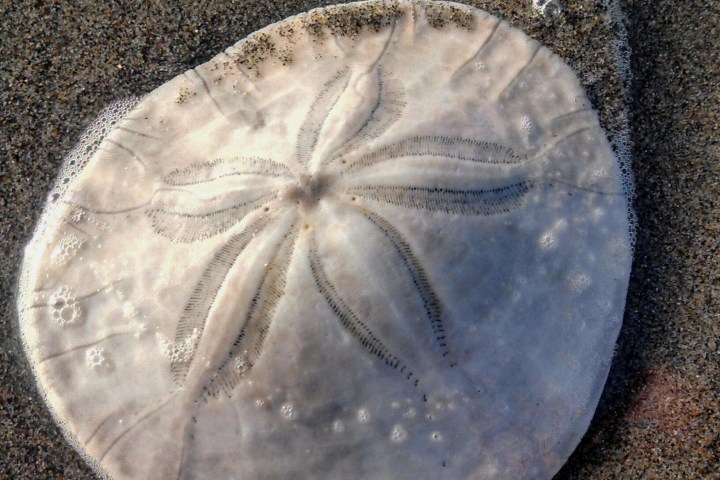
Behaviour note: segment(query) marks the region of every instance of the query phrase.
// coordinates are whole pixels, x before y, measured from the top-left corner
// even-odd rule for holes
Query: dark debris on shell
[[[320,10],[313,10],[302,16],[302,25],[311,36],[317,39],[323,38],[326,29],[332,35],[345,36],[353,38],[362,32],[365,28],[377,32],[384,27],[391,24],[393,20],[404,13],[396,4],[378,1],[364,3],[356,5],[340,5]]]
[[[325,38],[326,32],[331,35],[353,38],[365,30],[379,32],[382,28],[391,24],[395,18],[404,14],[397,4],[380,1],[352,5],[340,5],[323,9],[313,10],[305,14],[300,15],[296,23],[307,32],[314,41],[321,41]],[[252,72],[256,75],[260,75],[260,65],[267,60],[279,60],[284,66],[292,63],[294,57],[292,49],[296,31],[293,23],[287,23],[273,30],[274,34],[288,42],[288,46],[279,48],[276,41],[270,33],[266,32],[255,33],[242,42],[234,56],[235,64]]]
[[[243,67],[258,74],[258,65],[265,60],[276,56],[277,50],[275,43],[267,32],[258,32],[247,38],[241,45],[238,52],[235,55],[235,62],[238,67]]]
[[[427,3],[425,6],[425,14],[429,25],[435,28],[442,28],[449,24],[453,24],[458,27],[471,31],[474,27],[474,20],[473,13],[468,9],[447,4],[439,3]]]

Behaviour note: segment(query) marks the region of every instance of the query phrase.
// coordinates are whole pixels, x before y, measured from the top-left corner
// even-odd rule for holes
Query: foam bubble
[[[289,402],[284,404],[280,408],[280,412],[283,418],[287,420],[294,420],[297,416],[297,412],[293,403]]]
[[[61,286],[50,298],[50,304],[52,311],[52,318],[58,325],[63,326],[78,324],[81,317],[81,309],[76,297],[68,286]]]
[[[104,347],[94,347],[87,350],[85,356],[87,365],[90,369],[98,371],[108,368],[110,364],[109,360],[108,355]]]
[[[341,433],[345,431],[345,426],[343,422],[339,420],[337,420],[333,422],[332,427],[332,431],[336,433]]]
[[[369,410],[366,408],[362,408],[358,410],[357,415],[357,420],[361,423],[367,423],[370,421],[371,417]]]
[[[194,352],[199,336],[199,330],[194,328],[192,334],[185,338],[174,342],[167,339],[162,333],[158,332],[156,333],[156,337],[163,355],[173,363],[178,363],[187,362],[191,357]]]
[[[396,443],[401,443],[406,440],[408,436],[407,432],[403,426],[397,423],[393,428],[390,434],[390,438],[391,442]]]
[[[578,295],[585,291],[589,286],[591,282],[590,278],[587,273],[582,272],[572,275],[568,280],[568,284],[570,291],[574,294]]]
[[[417,410],[416,409],[411,407],[403,413],[403,417],[406,418],[410,419],[415,418],[417,414]]]
[[[541,235],[539,241],[539,245],[541,249],[546,250],[554,249],[556,241],[555,236],[552,232],[548,232]]]
[[[51,262],[57,266],[64,266],[68,264],[81,248],[84,242],[82,238],[74,234],[70,234],[62,238],[51,254]]]

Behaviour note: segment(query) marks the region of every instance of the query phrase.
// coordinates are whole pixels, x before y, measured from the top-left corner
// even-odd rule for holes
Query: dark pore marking
[[[315,98],[308,110],[301,126],[298,132],[296,144],[296,161],[301,165],[306,166],[309,162],[316,147],[321,130],[330,112],[337,102],[341,94],[344,92],[348,85],[350,77],[347,69],[341,69],[329,80],[324,84],[322,89]]]
[[[447,341],[442,310],[442,305],[440,300],[431,284],[425,269],[413,251],[409,243],[399,231],[387,220],[376,213],[364,208],[352,206],[368,220],[377,227],[384,236],[389,240],[400,259],[407,269],[412,279],[413,285],[421,300],[433,333],[443,356],[450,361],[450,367],[454,367],[456,363],[453,359]]]
[[[348,194],[364,197],[402,207],[435,211],[451,214],[490,216],[509,212],[522,205],[528,192],[532,189],[535,183],[531,181],[523,181],[488,189],[464,190],[415,186],[378,186],[356,187],[347,190]]]
[[[221,391],[229,396],[240,383],[245,374],[249,372],[256,363],[260,357],[278,305],[285,292],[287,274],[293,254],[299,230],[296,226],[292,226],[284,236],[283,242],[277,245],[271,260],[265,267],[265,272],[256,292],[250,302],[250,306],[242,328],[228,354],[226,359],[204,388],[205,397],[216,397]]]
[[[433,157],[492,165],[497,164],[520,164],[527,160],[526,156],[518,154],[508,147],[490,142],[480,141],[468,138],[437,135],[423,135],[410,137],[387,144],[353,160],[346,169],[344,173],[352,173],[393,159],[421,157]]]
[[[376,333],[372,331],[368,325],[363,322],[340,295],[329,279],[318,256],[317,242],[314,234],[311,234],[309,257],[310,268],[318,290],[330,308],[341,324],[369,353],[377,357],[387,365],[400,373],[417,388],[419,380],[397,356],[384,344]]]
[[[316,174],[314,175],[301,175],[298,180],[294,185],[287,186],[281,194],[281,198],[289,202],[297,203],[305,207],[312,207],[316,205],[320,199],[327,195],[333,182],[333,177],[326,175]]]
[[[171,360],[171,372],[176,383],[181,386],[186,376],[203,332],[209,313],[218,293],[237,258],[249,244],[258,232],[265,228],[270,220],[266,217],[261,217],[251,223],[239,233],[233,236],[215,253],[203,272],[190,297],[184,309],[176,329],[175,343],[180,344],[187,341],[193,339],[187,361],[183,359]]]

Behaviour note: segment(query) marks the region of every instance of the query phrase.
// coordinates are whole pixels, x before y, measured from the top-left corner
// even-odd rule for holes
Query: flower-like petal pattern
[[[426,174],[428,184],[438,185],[437,178],[455,162],[474,162],[480,164],[522,164],[523,158],[507,147],[477,140],[444,136],[415,136],[399,140],[357,157],[356,150],[374,139],[382,142],[382,134],[400,118],[404,104],[404,90],[400,81],[377,66],[374,73],[376,98],[371,104],[366,121],[359,125],[348,139],[326,158],[320,158],[318,169],[310,170],[325,123],[340,100],[352,87],[348,70],[341,70],[326,82],[307,113],[297,138],[296,157],[283,163],[267,158],[234,158],[195,163],[170,173],[162,180],[169,185],[196,185],[229,176],[253,175],[287,177],[290,171],[285,165],[295,162],[304,167],[296,183],[302,191],[302,203],[316,204],[328,193],[303,182],[306,178],[336,175],[350,185],[363,169],[379,164],[414,157],[433,157],[437,173]],[[289,265],[293,258],[297,232],[277,248],[255,295],[232,348],[205,387],[211,397],[223,391],[228,396],[258,360],[272,324],[273,312],[283,294]],[[466,215],[492,215],[506,213],[522,205],[524,196],[538,183],[528,179],[484,189],[462,189],[433,186],[402,185],[398,186],[368,185],[346,187],[343,192],[353,201],[362,197],[403,207]],[[193,242],[225,232],[252,213],[260,213],[272,200],[282,195],[280,190],[260,195],[255,193],[250,198],[220,209],[202,213],[171,212],[153,206],[146,211],[156,232],[174,241]],[[189,300],[177,327],[175,341],[181,344],[204,329],[215,297],[234,262],[250,242],[249,232],[257,232],[271,225],[274,214],[267,214],[232,237],[208,265]],[[453,358],[446,336],[440,299],[435,292],[430,279],[404,236],[389,220],[368,208],[352,206],[384,235],[408,271],[408,278],[422,302],[429,326],[428,333],[434,336],[443,357]],[[357,316],[343,299],[343,294],[327,277],[317,256],[315,241],[308,254],[316,286],[343,326],[365,349],[418,386],[419,378],[395,353],[399,347],[393,348]],[[183,384],[200,342],[197,337],[189,355],[170,366],[179,385]],[[284,201],[273,210],[298,210],[296,222],[307,223],[307,219],[295,202]],[[340,159],[345,165],[341,172],[324,173],[328,166]],[[484,176],[479,169],[471,183],[482,184]],[[329,200],[347,203],[348,199],[331,195]]]

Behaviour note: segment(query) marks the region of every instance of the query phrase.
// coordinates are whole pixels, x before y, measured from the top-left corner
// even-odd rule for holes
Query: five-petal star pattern
[[[168,173],[162,180],[168,187],[181,188],[215,182],[227,188],[226,178],[251,176],[257,180],[252,188],[244,187],[230,204],[213,210],[185,211],[155,203],[145,211],[156,233],[171,241],[185,243],[198,242],[228,232],[228,239],[210,258],[180,317],[173,342],[166,341],[165,350],[173,352],[173,344],[184,349],[184,354],[170,356],[170,367],[176,384],[183,385],[193,362],[218,293],[230,275],[236,259],[266,230],[283,229],[281,242],[273,243],[270,263],[265,268],[233,345],[204,387],[205,399],[233,392],[262,356],[278,305],[284,294],[292,262],[308,262],[315,287],[341,326],[372,356],[418,387],[423,380],[398,352],[421,347],[393,344],[361,317],[348,300],[352,294],[334,283],[328,274],[317,244],[321,226],[315,226],[309,216],[321,201],[335,202],[346,215],[355,215],[379,231],[414,290],[424,312],[427,329],[448,369],[456,366],[456,357],[448,340],[442,301],[432,279],[402,230],[372,206],[383,204],[414,210],[420,215],[440,213],[469,216],[499,215],[520,207],[538,182],[530,178],[514,178],[487,188],[455,188],[438,179],[455,164],[497,165],[523,164],[528,158],[504,146],[475,139],[438,135],[417,135],[383,143],[383,136],[401,117],[407,102],[402,81],[379,64],[371,73],[377,94],[365,117],[335,149],[320,148],[325,127],[341,98],[353,89],[351,71],[343,68],[326,81],[310,106],[297,133],[294,158],[254,157],[225,158],[195,163]],[[421,160],[431,167],[424,183],[384,185],[364,173],[382,163]],[[296,250],[299,236],[309,234],[309,248],[300,255]],[[349,255],[354,246],[347,245]],[[487,185],[479,178],[477,184]]]

